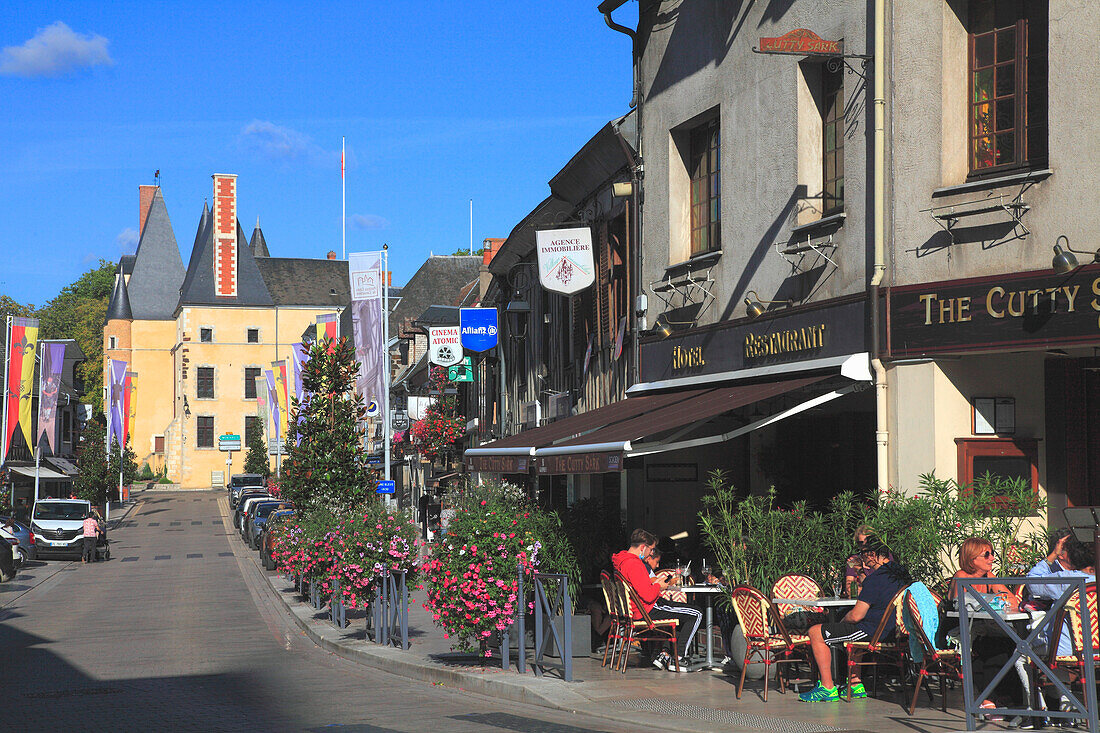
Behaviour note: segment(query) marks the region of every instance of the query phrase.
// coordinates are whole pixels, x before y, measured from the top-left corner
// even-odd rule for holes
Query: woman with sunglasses
[[[976,623],[972,628],[974,636],[972,643],[974,657],[974,689],[978,692],[984,689],[1006,662],[1015,649],[1015,645],[996,628],[989,624]],[[993,569],[997,555],[992,545],[986,538],[970,537],[962,542],[959,552],[959,569],[952,578],[948,591],[950,599],[956,600],[957,592],[955,578],[984,578],[997,576]],[[974,592],[996,595],[1004,600],[1007,611],[1012,612],[1018,611],[1019,599],[1005,584],[973,584]],[[1019,682],[1011,674],[1003,679],[994,692],[1001,704],[1022,702],[1022,689]],[[982,708],[998,707],[995,701],[987,699],[980,704]],[[1001,716],[989,716],[989,720],[999,720]]]

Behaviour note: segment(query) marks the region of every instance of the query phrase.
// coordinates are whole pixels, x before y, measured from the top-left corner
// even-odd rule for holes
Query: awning
[[[38,471],[39,478],[47,480],[71,480],[69,476],[55,471],[46,467],[40,466]],[[27,477],[34,478],[35,474],[35,467],[12,466],[11,469],[13,472]]]
[[[836,386],[837,375],[818,374],[764,383],[745,384],[642,395],[513,436],[465,452],[466,462],[471,471],[523,473],[536,465],[540,474],[597,473],[621,470],[625,458],[725,441],[862,388],[866,383],[847,381]],[[808,398],[794,406],[730,431],[688,439],[684,438],[720,415],[752,404],[803,390]]]
[[[75,476],[78,472],[78,467],[65,458],[55,457],[51,457],[46,460],[62,472],[70,476]]]

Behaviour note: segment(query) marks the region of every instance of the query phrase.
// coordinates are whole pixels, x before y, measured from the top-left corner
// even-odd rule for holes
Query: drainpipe
[[[642,248],[641,244],[642,228],[643,188],[642,119],[643,103],[640,74],[640,57],[638,51],[637,31],[612,21],[611,13],[624,4],[626,0],[603,0],[597,10],[602,14],[608,27],[629,37],[632,42],[632,97],[629,106],[635,110],[636,118],[635,126],[636,130],[635,146],[636,156],[624,148],[624,152],[630,162],[633,210],[630,239],[633,268],[634,292],[630,294],[629,303],[633,316],[631,385],[639,383],[640,356],[641,316],[638,309],[639,297],[644,291],[642,285]]]
[[[889,440],[886,371],[880,358],[880,336],[881,320],[879,290],[886,271],[885,254],[885,140],[886,136],[885,115],[886,57],[886,0],[874,0],[874,97],[873,101],[874,121],[873,148],[873,252],[874,256],[873,273],[869,286],[871,304],[872,356],[871,362],[875,383],[876,423],[876,459],[878,492],[885,491],[889,486]]]

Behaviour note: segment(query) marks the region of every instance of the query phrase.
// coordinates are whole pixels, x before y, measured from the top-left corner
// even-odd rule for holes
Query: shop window
[[[821,71],[822,84],[821,107],[822,139],[822,201],[823,217],[843,211],[844,201],[844,100],[843,83],[844,67],[840,66],[835,72],[823,67]]]
[[[254,344],[259,343],[259,328],[248,328],[247,331],[247,343]]]
[[[995,479],[1022,480],[1035,492],[1038,488],[1038,441],[1034,439],[1002,438],[956,438],[958,461],[958,481],[960,485],[972,484],[976,478],[989,474]]]
[[[214,448],[214,416],[199,416],[197,419],[197,442],[196,444],[198,448]]]
[[[261,375],[261,368],[257,367],[246,367],[244,371],[245,375],[244,395],[245,399],[257,399],[256,381]]]
[[[688,172],[690,179],[690,254],[694,256],[721,249],[720,212],[720,122],[717,117],[689,131],[689,159]]]
[[[968,7],[969,56],[968,71],[969,170],[972,175],[1022,168],[1045,166],[1047,161],[1047,49],[1048,43],[1047,4],[1046,0],[973,0]]]
[[[212,328],[200,328],[200,342],[205,343],[212,343],[213,339],[212,334]]]
[[[214,367],[197,367],[196,397],[202,399],[213,399],[215,395],[214,392]]]

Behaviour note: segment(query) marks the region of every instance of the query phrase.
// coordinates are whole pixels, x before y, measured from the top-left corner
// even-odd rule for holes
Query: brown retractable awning
[[[465,460],[470,470],[507,473],[526,473],[534,464],[542,474],[572,473],[596,473],[621,470],[623,457],[631,450],[631,442],[705,421],[747,405],[811,386],[829,379],[830,374],[754,384],[718,387],[646,395],[631,398],[482,446],[465,452]]]

